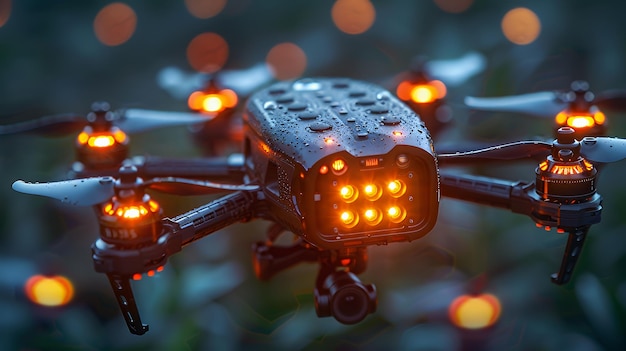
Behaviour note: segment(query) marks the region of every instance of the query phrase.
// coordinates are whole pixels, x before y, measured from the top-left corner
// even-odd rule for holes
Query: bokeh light
[[[343,32],[349,34],[361,34],[368,30],[374,23],[376,15],[376,11],[372,3],[368,0],[337,0],[331,10],[332,19],[336,27]]]
[[[499,300],[495,295],[489,294],[483,294],[479,295],[462,295],[453,300],[449,307],[449,316],[452,323],[458,327],[466,329],[480,329],[492,326],[498,319],[501,313],[501,305]]]
[[[66,277],[60,276],[54,276],[34,275],[27,280],[24,286],[25,292],[28,298],[33,302],[39,305],[51,307],[60,306],[64,305],[70,302],[74,294],[74,289],[72,284]]]
[[[459,13],[463,12],[469,8],[473,4],[473,0],[434,0],[434,3],[442,10],[446,12],[453,13]]]
[[[10,18],[12,1],[10,0],[0,0],[0,28],[6,24]]]
[[[95,34],[99,41],[108,46],[115,46],[120,45],[126,42],[131,38],[135,31],[137,22],[137,17],[134,10],[126,4],[117,2],[105,6],[99,11],[94,20],[93,25]]]
[[[190,14],[198,18],[203,19],[207,19],[213,17],[217,15],[222,11],[226,4],[228,0],[185,0],[185,5]]]
[[[297,78],[303,74],[307,65],[307,57],[303,50],[295,44],[289,42],[286,42],[275,45],[268,53],[266,59],[266,63],[276,79],[281,80],[285,80]]]
[[[506,13],[502,20],[501,25],[503,33],[508,40],[517,45],[526,45],[535,41],[541,32],[541,24],[537,15],[531,10],[527,8],[519,7],[511,10]]]
[[[210,32],[202,33],[193,38],[187,46],[187,59],[190,65],[197,71],[208,73],[213,73],[221,69],[228,59],[229,51],[228,44],[224,38],[218,34]]]

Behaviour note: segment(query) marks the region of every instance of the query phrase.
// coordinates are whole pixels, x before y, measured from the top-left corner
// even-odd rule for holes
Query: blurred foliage
[[[176,256],[161,274],[134,284],[142,318],[151,324],[151,331],[141,338],[128,333],[105,277],[93,272],[89,246],[97,236],[97,224],[89,210],[69,208],[45,199],[15,194],[9,186],[16,179],[39,181],[62,179],[73,158],[72,137],[52,139],[24,135],[0,137],[0,265],[4,272],[0,278],[0,348],[4,350],[264,350],[376,350],[383,349],[406,350],[622,350],[626,345],[626,275],[622,268],[626,263],[626,220],[619,214],[626,213],[623,163],[603,168],[599,188],[604,197],[603,223],[593,226],[572,283],[562,287],[551,285],[548,275],[557,269],[566,238],[535,227],[531,220],[499,210],[442,199],[439,222],[431,234],[415,243],[370,248],[369,269],[360,276],[365,283],[375,283],[379,292],[378,312],[355,326],[345,326],[329,318],[317,319],[313,304],[313,290],[317,267],[303,264],[262,283],[255,279],[250,260],[250,244],[263,238],[268,223],[261,221],[235,225],[205,239]],[[625,9],[622,1],[525,0],[519,1],[477,0],[460,14],[445,13],[431,1],[373,1],[377,19],[370,30],[358,36],[343,34],[334,27],[330,15],[331,1],[318,2],[230,0],[220,15],[204,20],[191,17],[182,1],[127,1],[137,14],[137,30],[127,44],[109,48],[96,41],[91,21],[106,1],[0,1],[11,4],[9,19],[0,29],[0,117],[3,122],[55,113],[87,111],[92,101],[106,99],[115,108],[127,106],[184,111],[186,102],[173,99],[156,85],[158,70],[171,65],[190,70],[185,57],[186,44],[199,32],[217,32],[229,42],[230,54],[225,69],[246,68],[263,61],[271,46],[288,40],[299,45],[308,56],[306,76],[343,76],[376,82],[384,81],[406,69],[415,55],[450,59],[474,50],[487,56],[488,70],[448,93],[455,117],[455,128],[442,137],[451,140],[509,140],[551,135],[549,122],[516,115],[480,114],[462,109],[464,95],[493,96],[567,87],[573,79],[587,79],[593,89],[626,88],[626,23],[622,17]],[[497,325],[484,331],[465,331],[454,327],[447,318],[447,306],[454,298],[477,287],[499,296],[504,310]],[[75,283],[76,294],[72,304],[63,308],[38,308],[27,301],[21,287],[29,275],[41,272],[64,274]],[[198,153],[185,127],[133,136],[133,154],[192,156]],[[506,10],[522,5],[536,12],[542,23],[540,38],[528,45],[518,47],[504,39],[499,24]],[[467,169],[507,179],[533,180],[534,164],[511,165]],[[205,202],[205,198],[177,199],[165,197],[169,213],[176,214]],[[610,117],[611,135],[626,136],[622,113]]]

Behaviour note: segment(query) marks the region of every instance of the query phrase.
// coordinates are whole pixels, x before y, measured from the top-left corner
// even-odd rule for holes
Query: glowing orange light
[[[358,192],[354,187],[350,185],[346,185],[341,188],[339,192],[341,197],[345,202],[350,203],[355,201],[358,197]]]
[[[324,143],[329,145],[334,143],[334,140],[331,138],[324,138]]]
[[[446,12],[453,13],[459,13],[463,12],[469,8],[472,4],[474,0],[434,0],[435,4],[442,10]]]
[[[376,15],[376,11],[372,3],[368,0],[337,0],[331,10],[331,15],[333,22],[338,29],[343,32],[349,34],[361,34],[367,31],[374,23]]]
[[[209,94],[204,97],[204,98],[202,102],[202,109],[207,112],[218,112],[223,110],[224,108],[223,101],[222,103],[222,98],[217,94]]]
[[[121,130],[117,128],[115,128],[111,131],[113,131],[113,137],[117,143],[124,143],[127,139],[127,135]]]
[[[396,93],[398,97],[402,100],[407,101],[411,99],[411,92],[413,88],[413,84],[407,81],[402,81],[398,86],[396,89]]]
[[[411,98],[414,102],[419,103],[428,103],[433,102],[436,98],[436,90],[432,87],[428,85],[416,85],[411,91]]]
[[[301,76],[305,71],[307,64],[307,58],[305,53],[298,45],[288,42],[280,43],[271,48],[266,57],[266,64],[277,80],[284,80],[293,79]]]
[[[142,279],[142,275],[138,273],[134,273],[136,274],[133,274],[132,279],[136,281],[140,280]]]
[[[593,117],[589,116],[584,116],[577,115],[573,116],[570,116],[567,120],[567,125],[575,129],[582,128],[588,128],[594,126],[595,122]]]
[[[405,193],[406,189],[403,182],[399,180],[392,180],[387,184],[387,188],[390,194],[394,197],[399,197],[401,196]]]
[[[446,96],[447,92],[447,90],[446,85],[441,81],[437,80],[433,80],[429,82],[429,85],[433,87],[435,90],[437,94],[437,99],[442,99]]]
[[[583,172],[583,167],[577,164],[575,165],[553,165],[553,166],[550,170],[551,173],[559,175],[570,175],[579,174]]]
[[[371,209],[366,209],[363,214],[365,220],[367,224],[374,226],[380,223],[382,219],[382,217],[380,213],[381,212],[376,209],[370,208]]]
[[[349,258],[344,258],[340,260],[340,262],[342,266],[346,266],[350,265],[351,261],[351,259]]]
[[[11,12],[12,2],[11,0],[0,0],[0,28],[5,25],[8,21],[10,17]]]
[[[217,15],[222,11],[226,4],[228,0],[185,0],[185,5],[190,14],[194,16],[201,19],[205,19],[213,17]]]
[[[568,114],[564,111],[562,111],[558,113],[555,118],[555,122],[560,125],[564,125],[566,123],[568,116]]]
[[[232,90],[228,89],[220,90],[220,94],[222,98],[222,101],[225,107],[230,108],[234,107],[236,106],[238,101],[238,97],[236,93]]]
[[[94,31],[96,36],[100,42],[108,46],[115,46],[120,45],[129,40],[135,31],[136,27],[137,19],[136,15],[133,9],[126,4],[120,2],[116,2],[105,6],[99,11],[94,20],[93,25]]]
[[[319,171],[321,175],[322,174],[327,174],[329,170],[329,169],[326,165],[322,165],[324,166],[321,166]]]
[[[539,167],[541,171],[547,171],[548,167],[548,162],[546,161],[544,161],[540,163]]]
[[[91,147],[100,148],[105,148],[111,146],[115,144],[115,138],[111,135],[97,135],[89,137],[87,144]]]
[[[604,113],[600,111],[596,111],[593,116],[596,124],[601,125],[605,123],[606,117]]]
[[[343,224],[347,227],[350,228],[355,227],[358,222],[358,217],[354,212],[350,211],[345,211],[340,214],[340,219]]]
[[[503,33],[508,40],[517,45],[526,45],[531,43],[536,40],[540,33],[541,29],[541,24],[539,19],[533,11],[527,8],[519,7],[508,11],[502,19],[501,26]]]
[[[394,131],[391,133],[395,136],[402,136],[402,132],[400,131]]]
[[[344,173],[347,170],[347,166],[344,160],[340,159],[337,159],[333,161],[331,165],[332,168],[334,173],[339,175]]]
[[[387,213],[388,216],[390,221],[394,223],[399,223],[403,221],[406,216],[406,211],[397,206],[392,206],[388,208]]]
[[[78,142],[82,145],[86,144],[89,139],[89,135],[85,132],[81,132],[78,136],[77,138]]]
[[[590,171],[594,168],[593,164],[589,163],[587,160],[583,159],[583,164],[585,168],[586,171]]]
[[[70,280],[62,276],[54,276],[34,275],[27,280],[24,286],[25,292],[28,298],[33,302],[40,305],[52,307],[65,305],[70,302],[74,294],[74,287]]]
[[[382,195],[382,191],[374,184],[368,184],[363,187],[363,192],[367,199],[371,201],[374,201],[378,199]]]
[[[482,294],[477,296],[464,295],[460,296],[453,300],[449,307],[449,317],[453,324],[461,328],[468,329],[480,329],[492,326],[498,319],[501,313],[501,305],[499,299],[495,296],[491,294]]]
[[[203,101],[205,96],[204,92],[198,91],[194,91],[194,92],[190,94],[187,101],[188,105],[189,108],[193,111],[198,111],[202,110]]]
[[[226,62],[229,54],[229,48],[227,43],[223,37],[215,33],[207,32],[209,33],[202,33],[193,38],[187,46],[187,60],[194,69],[201,72],[213,73],[221,69]]]

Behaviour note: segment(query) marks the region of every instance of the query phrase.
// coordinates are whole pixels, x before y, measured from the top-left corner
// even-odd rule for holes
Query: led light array
[[[123,131],[116,127],[112,127],[110,131],[98,133],[91,133],[87,128],[78,135],[77,140],[80,145],[87,145],[92,148],[104,148],[112,146],[117,143],[118,144],[124,144],[127,140],[127,136]]]
[[[373,182],[357,185],[347,184],[339,187],[339,196],[343,203],[339,215],[340,221],[345,228],[354,228],[361,220],[371,226],[375,226],[381,223],[385,218],[392,223],[401,223],[406,217],[406,209],[402,206],[387,201],[381,202],[377,201],[385,194],[396,199],[402,197],[406,191],[406,186],[403,181],[397,179],[387,181],[384,185]],[[354,206],[347,206],[350,204],[354,204]]]

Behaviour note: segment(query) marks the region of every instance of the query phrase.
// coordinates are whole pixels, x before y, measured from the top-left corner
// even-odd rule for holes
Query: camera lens
[[[360,287],[356,285],[348,285],[350,286],[345,286],[336,291],[334,296],[333,296],[331,308],[334,316],[339,322],[346,324],[354,324],[364,319],[368,315],[370,301],[367,293]]]
[[[316,298],[318,315],[323,316],[332,315],[338,322],[345,324],[354,324],[359,322],[365,318],[368,314],[374,312],[377,304],[376,291],[372,285],[364,285],[353,272],[339,271],[331,274],[327,277],[324,283],[324,287],[325,293],[320,293]]]

